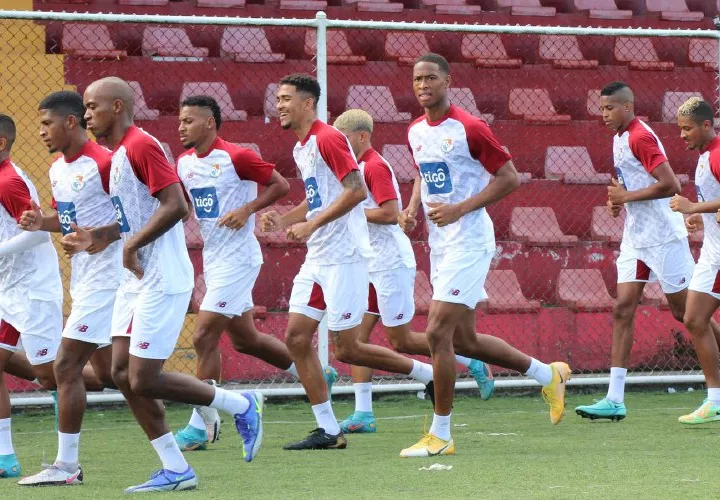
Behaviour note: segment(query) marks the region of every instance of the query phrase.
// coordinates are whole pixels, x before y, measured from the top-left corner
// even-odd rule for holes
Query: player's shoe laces
[[[487,400],[494,394],[495,382],[491,371],[489,365],[478,360],[473,360],[468,367],[469,372],[475,380],[479,389],[481,400]]]
[[[571,370],[568,364],[561,362],[554,362],[550,364],[552,371],[552,379],[550,383],[542,388],[542,395],[544,400],[550,407],[550,420],[553,425],[560,423],[564,417],[565,409],[565,394],[566,384],[571,375]]]
[[[331,401],[332,399],[332,388],[334,384],[338,379],[339,377],[338,373],[334,367],[329,365],[323,369],[323,374],[324,378],[327,385],[328,391],[328,400]]]
[[[20,480],[18,484],[22,486],[54,486],[79,485],[83,485],[83,473],[80,467],[75,471],[71,473],[54,465],[46,468],[34,475],[26,477]]]
[[[196,428],[188,425],[176,433],[174,437],[181,451],[193,451],[204,450],[207,448],[208,440],[208,436],[205,430]]]
[[[202,418],[206,426],[207,438],[209,443],[213,443],[218,440],[219,440],[221,428],[221,419],[217,409],[205,406],[195,408]],[[214,387],[218,387],[217,381],[210,379],[205,381],[206,382]]]
[[[351,415],[339,424],[341,429],[342,433],[371,433],[376,432],[376,421],[372,412],[360,412],[356,411]]]
[[[198,482],[194,470],[189,465],[186,471],[179,473],[164,469],[159,470],[152,473],[150,479],[146,482],[142,484],[130,487],[124,490],[127,493],[141,493],[148,492],[171,491],[194,490],[197,486]]]
[[[454,455],[455,451],[454,442],[452,438],[447,441],[439,438],[432,434],[428,433],[417,443],[409,448],[403,449],[400,453],[400,457],[404,458],[415,457],[428,457],[442,455]]]
[[[336,435],[327,434],[323,428],[316,428],[306,438],[300,441],[288,444],[283,447],[284,450],[309,450],[332,449],[343,449],[347,447],[347,442],[342,432]]]
[[[588,418],[592,420],[599,419],[609,419],[613,421],[618,421],[624,419],[626,416],[626,408],[624,403],[618,403],[611,401],[606,398],[604,398],[591,405],[577,406],[574,412],[584,418]]]
[[[18,460],[15,454],[11,454],[5,455],[0,455],[0,479],[8,478],[12,478],[19,477],[21,473],[21,468]]]
[[[261,447],[263,435],[263,413],[264,397],[259,392],[251,391],[242,393],[242,394],[250,403],[249,408],[242,414],[234,414],[234,420],[237,431],[243,442],[243,456],[246,462],[250,462],[255,458]]]
[[[691,413],[679,417],[678,421],[683,424],[691,425],[707,423],[720,420],[720,405],[716,405],[706,399],[700,407]]]

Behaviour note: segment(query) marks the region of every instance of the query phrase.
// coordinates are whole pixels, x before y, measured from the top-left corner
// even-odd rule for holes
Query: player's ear
[[[65,121],[67,128],[72,129],[76,128],[78,125],[78,121],[77,117],[71,114],[67,116]]]
[[[447,74],[445,78],[445,87],[446,89],[450,88],[452,81],[451,75],[449,74]]]
[[[5,137],[0,136],[0,151],[6,151],[8,143],[7,138]]]

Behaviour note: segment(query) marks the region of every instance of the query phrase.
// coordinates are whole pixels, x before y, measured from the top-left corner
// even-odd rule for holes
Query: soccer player
[[[431,366],[403,356],[389,349],[361,342],[359,338],[361,320],[367,308],[369,282],[366,259],[372,256],[366,219],[362,204],[366,197],[362,175],[346,138],[341,132],[317,119],[316,108],[320,93],[319,83],[311,75],[295,74],[282,78],[277,94],[277,107],[281,126],[294,131],[299,140],[293,151],[295,161],[302,175],[306,190],[306,200],[283,216],[271,210],[262,216],[264,230],[278,231],[285,228],[289,240],[306,241],[308,250],[305,261],[294,281],[291,296],[286,340],[319,426],[304,440],[284,446],[286,450],[345,448],[347,443],[334,415],[318,357],[312,345],[312,337],[327,310],[328,328],[333,340],[335,356],[339,361],[408,375],[427,384],[433,379]]]
[[[362,342],[368,342],[372,330],[380,318],[387,337],[393,347],[401,353],[431,356],[426,334],[411,331],[410,324],[415,312],[413,293],[416,267],[415,259],[410,241],[398,224],[401,199],[398,184],[391,166],[372,146],[373,118],[366,112],[359,109],[346,110],[336,120],[333,125],[347,136],[364,178],[368,191],[365,207],[371,245],[376,254],[368,262],[370,283],[368,301],[368,309],[363,318],[359,337]],[[376,432],[376,423],[372,409],[372,370],[365,367],[352,365],[352,372],[355,397],[355,412],[339,424],[344,433]],[[489,374],[489,368],[482,362],[456,355],[456,360],[468,367],[478,383],[482,399],[489,399],[494,389],[494,381]]]
[[[181,219],[188,214],[188,206],[176,171],[168,162],[158,140],[133,125],[133,91],[126,81],[109,76],[89,84],[84,95],[87,127],[96,137],[105,138],[113,152],[110,176],[110,194],[116,209],[117,223],[87,230],[77,229],[64,237],[64,247],[68,253],[84,251],[93,245],[105,245],[119,238],[123,241],[123,264],[125,271],[115,302],[112,321],[113,349],[113,377],[162,462],[162,469],[152,474],[148,482],[126,489],[128,493],[194,489],[198,483],[195,473],[186,461],[167,425],[162,399],[219,409],[231,414],[243,442],[243,455],[248,463],[256,456],[262,441],[262,396],[254,392],[238,394],[205,383],[189,375],[163,372],[163,364],[172,354],[184,320],[193,286],[193,270],[187,251]]]
[[[683,216],[670,210],[670,197],[680,192],[681,186],[666,157],[662,143],[650,127],[634,116],[634,94],[624,82],[613,82],[601,89],[600,104],[605,125],[615,133],[613,140],[613,155],[617,178],[613,178],[608,190],[607,209],[616,218],[625,206],[626,217],[619,255],[616,262],[618,274],[617,298],[613,312],[613,333],[610,382],[606,397],[592,405],[577,406],[576,413],[585,418],[604,418],[616,421],[625,418],[624,390],[628,360],[634,339],[634,316],[646,283],[659,280],[670,306],[673,315],[678,321],[683,322],[688,286],[693,273],[694,260],[690,252]]]
[[[426,331],[432,355],[435,394],[434,417],[429,433],[415,445],[401,451],[400,457],[418,457],[454,454],[455,449],[450,430],[450,423],[456,373],[454,353],[515,370],[532,377],[543,386],[542,394],[550,406],[550,423],[557,424],[563,419],[565,386],[571,372],[567,363],[557,362],[548,365],[526,355],[495,336],[475,334],[475,309],[479,301],[488,299],[483,286],[495,251],[494,227],[485,207],[502,199],[519,186],[519,178],[510,156],[501,146],[485,122],[450,103],[447,93],[451,80],[449,63],[442,55],[430,53],[418,58],[413,69],[413,89],[417,100],[424,109],[424,114],[409,126],[408,141],[419,172],[408,207],[401,212],[399,221],[404,229],[412,225],[421,200],[428,221],[431,271],[433,294]]]
[[[700,365],[705,376],[707,387],[707,397],[701,406],[690,414],[679,417],[679,422],[685,424],[699,424],[720,420],[720,373],[718,363],[718,343],[714,334],[715,326],[712,322],[712,315],[720,305],[720,281],[718,277],[720,269],[720,226],[716,221],[716,214],[720,208],[720,141],[714,129],[714,109],[710,104],[697,97],[692,97],[678,109],[678,121],[681,137],[686,143],[689,150],[696,150],[700,152],[695,175],[698,202],[694,203],[677,194],[671,199],[670,206],[673,211],[691,215],[685,221],[687,230],[691,233],[704,228],[704,239],[699,260],[694,269],[687,296],[684,318],[685,325],[691,334]]]

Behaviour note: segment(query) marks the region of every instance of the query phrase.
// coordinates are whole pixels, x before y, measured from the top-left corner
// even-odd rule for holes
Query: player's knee
[[[77,367],[77,362],[64,355],[60,354],[55,361],[53,369],[54,369],[55,378],[58,384],[63,384],[67,382],[72,382],[82,377],[82,367]]]
[[[57,389],[57,385],[55,377],[52,373],[38,373],[37,376],[38,382],[43,389],[52,391]]]
[[[302,353],[308,350],[311,346],[306,336],[303,332],[292,330],[287,330],[285,342],[287,347],[290,352],[295,353]]]
[[[204,328],[198,328],[194,333],[192,339],[193,345],[196,351],[200,353],[211,350],[218,345],[219,337],[212,330]]]
[[[113,382],[116,387],[123,391],[127,391],[130,390],[130,386],[127,366],[122,365],[118,364],[113,364],[111,372],[111,377]]]
[[[393,349],[399,352],[406,352],[407,348],[407,340],[405,336],[401,335],[393,334],[388,334],[388,340],[390,344]]]
[[[452,337],[453,337],[452,332],[445,329],[437,328],[439,329],[432,329],[428,328],[427,336],[431,351],[437,351],[447,349],[452,349],[453,342]]]
[[[628,323],[632,321],[634,317],[635,307],[629,304],[619,302],[614,305],[613,311],[613,320],[616,322]]]
[[[134,394],[145,397],[153,397],[156,379],[155,377],[144,376],[142,372],[138,371],[132,371],[128,374],[128,378],[130,389]]]
[[[706,330],[707,325],[703,325],[703,321],[695,315],[691,315],[686,312],[682,320],[684,324],[687,329],[692,335],[701,334]]]

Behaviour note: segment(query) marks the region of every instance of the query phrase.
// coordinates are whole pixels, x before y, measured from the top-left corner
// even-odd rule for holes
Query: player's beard
[[[185,143],[181,143],[184,148],[186,149],[190,149],[195,147],[196,146],[196,142],[189,142]]]

